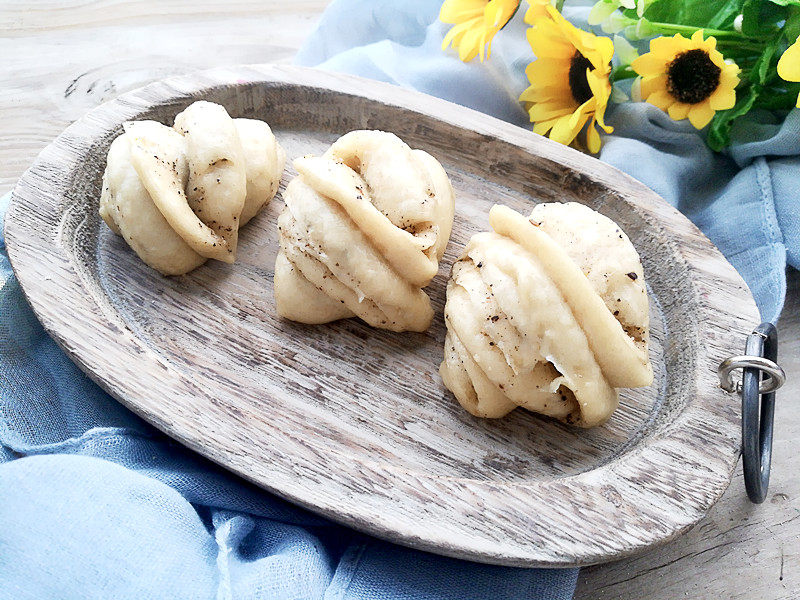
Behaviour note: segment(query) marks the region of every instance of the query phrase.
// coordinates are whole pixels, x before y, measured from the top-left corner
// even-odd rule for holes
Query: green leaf
[[[771,75],[775,76],[777,64],[777,52],[782,37],[779,35],[766,44],[762,53],[754,64],[750,74],[750,80],[754,83],[761,85],[765,84]]]
[[[768,0],[769,2],[783,7],[790,6],[800,6],[800,0]]]
[[[800,37],[800,7],[791,6],[790,9],[790,13],[783,28],[783,32],[785,39],[791,43]]]
[[[742,13],[743,17],[742,26],[742,33],[751,37],[762,37],[771,33],[776,33],[778,30],[776,26],[779,22],[785,21],[788,15],[788,10],[785,6],[779,5],[771,1],[755,0],[746,0],[743,7]]]
[[[754,85],[750,85],[732,108],[724,111],[717,112],[711,122],[707,135],[707,143],[714,151],[719,151],[726,147],[730,144],[730,130],[734,121],[748,112],[753,106],[760,93],[760,86]]]
[[[730,0],[722,5],[712,18],[707,22],[707,27],[715,29],[728,29],[732,28],[735,17],[742,13],[742,9],[745,0]]]
[[[650,21],[683,25],[690,25],[696,27],[713,27],[709,24],[722,11],[734,10],[733,17],[739,13],[730,6],[741,4],[742,0],[662,0],[649,6],[644,15]],[[730,18],[730,24],[734,19]]]
[[[800,83],[785,83],[785,85],[780,87],[772,87],[764,89],[755,103],[755,107],[771,110],[789,110],[795,107],[800,90]]]

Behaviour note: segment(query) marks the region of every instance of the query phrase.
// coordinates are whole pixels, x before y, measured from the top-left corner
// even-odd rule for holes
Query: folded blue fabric
[[[675,122],[651,104],[627,103],[612,108],[606,120],[615,127],[614,134],[605,137],[600,159],[639,179],[688,216],[722,251],[747,282],[766,321],[776,321],[784,301],[786,289],[785,265],[800,266],[800,199],[795,191],[800,185],[800,111],[794,109],[784,121],[767,114],[754,115],[734,129],[735,144],[726,155],[713,153],[688,121]],[[442,53],[441,42],[449,26],[438,22],[439,0],[336,0],[328,7],[318,28],[295,58],[299,64],[358,75],[415,89],[475,109],[530,129],[529,118],[516,98],[528,85],[524,70],[533,57],[525,35],[522,9],[494,39],[490,60],[463,64],[452,50]],[[563,14],[585,29],[591,0],[568,0]]]

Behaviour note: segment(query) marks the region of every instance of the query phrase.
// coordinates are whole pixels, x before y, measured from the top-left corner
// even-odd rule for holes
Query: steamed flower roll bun
[[[178,275],[192,270],[210,258],[230,263],[235,261],[239,228],[247,223],[277,192],[285,161],[285,154],[266,122],[248,119],[232,119],[222,106],[199,100],[176,116],[174,128],[152,121],[126,122],[123,134],[116,138],[109,149],[99,208],[99,213],[114,233],[121,235],[145,263],[165,275]]]
[[[550,203],[537,205],[528,218],[504,206],[494,206],[489,213],[493,231],[474,235],[453,267],[447,290],[445,317],[447,329],[444,360],[439,370],[444,383],[466,410],[477,416],[498,419],[519,406],[582,427],[596,426],[606,421],[619,404],[617,388],[650,386],[654,378],[648,354],[649,308],[642,264],[628,237],[612,220],[578,203]]]
[[[278,220],[280,247],[275,266],[274,287],[278,313],[285,318],[308,324],[318,324],[356,316],[374,327],[396,331],[424,331],[430,326],[433,316],[430,300],[423,289],[436,274],[451,232],[454,214],[454,197],[451,184],[442,166],[427,152],[412,149],[395,135],[380,131],[352,131],[341,137],[321,157],[306,156],[293,161],[299,175],[289,183],[283,195],[286,206]]]

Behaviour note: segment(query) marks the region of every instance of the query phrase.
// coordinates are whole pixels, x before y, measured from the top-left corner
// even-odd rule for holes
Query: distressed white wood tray
[[[455,557],[513,566],[573,566],[609,561],[668,540],[695,524],[724,492],[739,456],[738,400],[717,388],[715,368],[724,357],[741,352],[744,337],[759,320],[746,285],[718,251],[693,225],[646,187],[601,162],[516,127],[454,104],[372,81],[295,67],[254,66],[212,71],[159,82],[127,94],[90,112],[46,148],[16,186],[5,225],[8,251],[18,279],[40,321],[73,360],[116,399],[177,440],[258,485],[342,523],[397,543]],[[171,124],[174,115],[197,98],[222,103],[233,116],[267,119],[290,157],[320,152],[339,135],[356,128],[382,128],[433,154],[445,165],[456,190],[456,225],[439,274],[428,288],[438,316],[425,334],[380,332],[352,319],[323,326],[303,326],[277,318],[271,290],[280,196],[242,231],[235,265],[212,261],[186,276],[166,279],[144,265],[98,218],[97,207],[107,148],[126,120],[152,118]],[[581,201],[620,223],[641,255],[651,296],[653,387],[623,391],[620,408],[605,426],[583,431],[519,410],[501,420],[479,420],[464,412],[443,386],[437,373],[445,331],[441,316],[449,267],[473,232],[488,229],[488,208],[499,202],[526,213],[535,201]],[[295,175],[288,164],[281,188]]]

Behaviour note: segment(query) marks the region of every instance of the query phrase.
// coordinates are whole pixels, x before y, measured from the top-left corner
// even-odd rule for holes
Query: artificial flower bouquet
[[[563,0],[530,0],[524,15],[528,41],[535,59],[525,69],[530,85],[518,99],[525,104],[535,131],[559,142],[583,147],[596,154],[602,145],[598,128],[610,133],[614,128],[605,123],[605,113],[610,101],[648,101],[676,120],[688,119],[697,130],[706,129],[707,144],[717,152],[729,145],[732,122],[756,108],[783,112],[800,105],[800,0],[599,0],[589,12],[589,25],[598,26],[608,37],[579,29],[561,15]],[[489,58],[492,39],[520,9],[520,0],[444,0],[439,20],[453,25],[443,41],[443,50],[452,45],[463,61]],[[633,79],[629,95],[620,90],[620,81]]]

